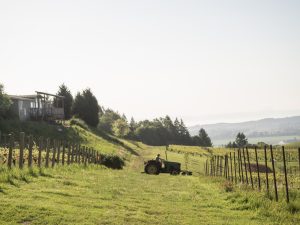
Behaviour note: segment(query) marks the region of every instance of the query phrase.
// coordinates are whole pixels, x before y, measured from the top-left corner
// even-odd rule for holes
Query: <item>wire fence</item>
[[[286,148],[282,146],[279,148],[271,145],[260,148],[256,147],[252,148],[247,148],[232,149],[224,155],[213,155],[206,160],[204,167],[205,175],[215,177],[223,177],[235,184],[245,184],[260,191],[264,191],[277,201],[284,196],[287,202],[289,202],[291,194],[300,190],[300,148]]]
[[[35,139],[32,135],[26,136],[24,132],[20,132],[18,136],[11,134],[7,135],[0,132],[0,145],[1,149],[0,154],[0,166],[6,166],[10,169],[16,167],[22,169],[26,166],[30,167],[34,166],[43,167],[41,166],[49,167],[53,167],[57,165],[67,165],[75,163],[87,165],[88,164],[101,164],[101,156],[97,151],[92,148],[87,147],[73,141],[61,140],[47,138],[41,137]]]

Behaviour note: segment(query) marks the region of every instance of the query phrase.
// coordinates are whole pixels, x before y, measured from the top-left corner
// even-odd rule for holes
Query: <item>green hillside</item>
[[[287,205],[282,197],[278,203],[271,200],[262,192],[252,191],[245,187],[235,187],[221,178],[204,177],[204,164],[206,157],[214,153],[221,153],[225,149],[192,147],[186,146],[170,145],[166,155],[166,146],[154,147],[138,142],[121,139],[90,129],[84,129],[76,125],[72,126],[66,125],[61,132],[51,125],[30,123],[29,127],[34,126],[34,130],[27,129],[27,133],[51,135],[58,137],[75,138],[83,144],[94,148],[103,153],[110,154],[116,154],[127,160],[123,170],[113,170],[100,165],[92,165],[85,167],[81,165],[59,166],[52,168],[37,168],[20,170],[16,169],[8,170],[5,166],[1,166],[0,187],[0,224],[140,224],[252,224],[298,224],[300,220],[300,203],[293,198],[291,203]],[[193,170],[193,176],[172,176],[165,174],[154,176],[143,173],[144,161],[154,158],[159,152],[163,158],[181,163],[183,169]]]

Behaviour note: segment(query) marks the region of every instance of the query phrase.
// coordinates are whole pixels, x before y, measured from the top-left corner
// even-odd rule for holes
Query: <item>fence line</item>
[[[299,190],[300,188],[299,178],[300,174],[300,148],[294,149],[289,148],[289,152],[287,152],[285,146],[276,149],[271,145],[269,146],[264,146],[262,150],[257,147],[251,148],[245,148],[233,149],[229,152],[226,151],[224,155],[213,155],[210,160],[208,158],[205,162],[205,175],[214,177],[216,176],[223,177],[229,181],[236,184],[240,183],[250,187],[259,191],[265,190],[270,196],[274,196],[277,202],[279,199],[279,190],[283,190],[286,201],[290,202],[290,190]],[[268,161],[272,163],[268,166]]]
[[[4,148],[0,160],[0,164],[5,165],[10,169],[14,167],[17,167],[21,169],[25,168],[25,163],[30,168],[34,165],[41,167],[43,166],[48,167],[54,167],[57,165],[69,165],[74,163],[87,165],[90,164],[101,164],[101,155],[96,151],[94,149],[83,146],[78,143],[70,141],[54,139],[39,137],[35,143],[32,135],[26,136],[24,132],[20,132],[18,137],[13,134],[5,135],[0,132],[0,147]]]

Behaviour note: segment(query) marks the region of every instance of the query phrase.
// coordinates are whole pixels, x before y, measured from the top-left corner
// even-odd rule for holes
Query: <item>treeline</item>
[[[199,135],[192,137],[189,132],[182,119],[177,119],[177,118],[173,121],[168,115],[163,118],[158,118],[151,120],[145,120],[137,122],[132,117],[128,123],[126,116],[118,113],[110,109],[106,109],[108,110],[104,110],[103,114],[100,118],[98,128],[108,133],[121,137],[142,142],[149,145],[167,145],[171,144],[204,146],[208,147],[212,146],[211,140],[203,128],[199,131]]]
[[[74,99],[68,87],[63,83],[59,88],[57,95],[64,96],[64,111],[66,119],[77,118],[83,121],[89,126],[96,128],[103,132],[109,133],[119,137],[139,141],[149,145],[167,145],[171,144],[188,145],[203,146],[208,147],[212,146],[211,140],[204,129],[200,129],[198,135],[192,137],[182,119],[175,119],[174,121],[168,116],[151,120],[147,120],[136,122],[132,117],[129,122],[125,115],[122,115],[111,109],[106,109],[100,106],[97,99],[90,89],[86,89],[76,94]],[[3,86],[0,84],[0,117],[9,111],[10,100],[3,90]],[[57,100],[53,103],[56,105],[62,106],[63,103]]]
[[[243,132],[239,132],[236,137],[235,141],[231,142],[231,141],[226,145],[225,146],[225,147],[230,148],[239,148],[248,147],[252,148],[257,147],[263,148],[265,146],[269,146],[268,144],[263,142],[259,142],[256,144],[250,144],[247,139],[245,134]]]

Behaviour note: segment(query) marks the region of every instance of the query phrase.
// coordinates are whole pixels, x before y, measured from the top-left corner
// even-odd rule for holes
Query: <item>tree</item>
[[[243,147],[247,145],[248,143],[248,141],[244,133],[240,132],[239,132],[236,137],[235,143],[236,143],[238,147]]]
[[[191,143],[191,137],[189,132],[182,119],[181,118],[179,128],[178,133],[179,131],[180,140],[181,144],[183,144],[190,145]]]
[[[4,87],[1,83],[0,86],[0,118],[4,117],[9,109],[11,104],[11,102],[7,94],[6,95],[4,91]]]
[[[137,126],[138,126],[133,117],[132,117],[130,121],[129,127],[130,131],[130,132],[134,132],[136,130]]]
[[[121,118],[120,114],[110,109],[106,109],[102,115],[100,116],[98,128],[101,130],[112,134],[113,132],[113,128],[112,130],[113,124],[116,120],[121,119]]]
[[[167,140],[168,144],[175,143],[176,137],[176,132],[177,134],[176,128],[173,123],[173,122],[169,116],[167,116],[169,115],[165,116],[165,118],[162,118],[160,119],[164,128],[167,130]]]
[[[62,100],[58,99],[60,100],[55,99],[54,104],[56,105],[57,103],[59,107],[62,107],[64,104],[64,109],[65,119],[70,119],[72,115],[72,112],[73,100],[74,102],[73,97],[70,91],[66,85],[65,84],[61,84],[63,85],[59,86],[59,91],[58,89],[57,95],[62,96],[64,97],[63,102],[65,103],[62,103]]]
[[[198,136],[193,137],[193,139],[196,145],[204,147],[211,147],[212,145],[211,139],[210,138],[206,132],[202,127],[199,131],[199,132]]]
[[[127,136],[130,130],[128,125],[126,121],[123,119],[119,119],[115,121],[114,122],[112,128],[114,135],[118,136],[119,137],[123,137]]]
[[[86,89],[81,93],[78,92],[75,98],[73,106],[73,114],[85,121],[88,125],[92,126],[96,126],[99,122],[99,113],[100,109],[96,98],[93,94],[90,89]]]

